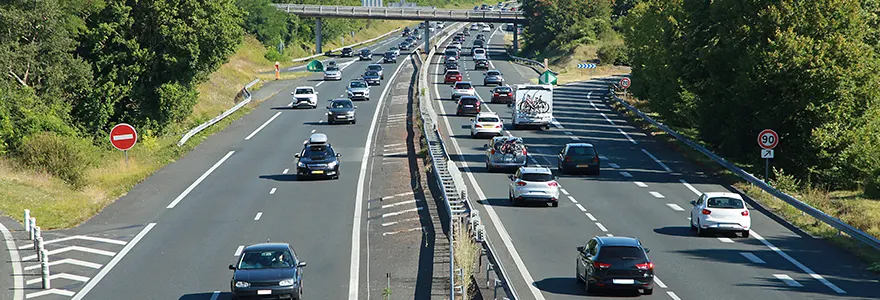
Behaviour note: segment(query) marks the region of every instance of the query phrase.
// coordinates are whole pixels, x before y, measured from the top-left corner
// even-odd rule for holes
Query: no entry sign
[[[112,145],[119,150],[126,151],[132,148],[136,144],[137,138],[137,133],[133,126],[128,124],[122,123],[113,127],[110,133],[110,140]]]

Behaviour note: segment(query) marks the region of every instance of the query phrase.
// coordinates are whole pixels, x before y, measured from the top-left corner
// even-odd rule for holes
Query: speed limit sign
[[[759,133],[758,138],[758,143],[761,148],[766,149],[771,149],[775,148],[778,144],[779,138],[777,133],[773,130],[769,129],[765,129]]]

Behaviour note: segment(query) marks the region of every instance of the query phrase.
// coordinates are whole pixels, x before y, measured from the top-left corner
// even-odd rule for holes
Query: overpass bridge
[[[311,17],[316,18],[315,32],[316,36],[316,53],[322,53],[322,18],[341,18],[407,20],[417,20],[426,22],[435,21],[504,23],[522,24],[527,22],[521,11],[516,11],[451,9],[439,9],[431,7],[374,7],[352,6],[307,5],[301,4],[271,4],[280,10],[302,17]],[[430,38],[430,30],[425,30],[424,42],[427,48]],[[518,49],[518,30],[514,30],[514,49]]]

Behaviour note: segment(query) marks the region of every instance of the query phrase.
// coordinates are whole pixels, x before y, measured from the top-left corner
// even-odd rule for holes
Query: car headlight
[[[290,286],[294,285],[295,281],[295,279],[291,278],[289,279],[285,279],[280,281],[279,284],[281,286]]]
[[[328,167],[331,168],[333,168],[337,166],[338,165],[338,161],[335,161],[328,163]]]
[[[355,112],[353,111],[349,111],[345,113],[350,116],[354,116],[355,114]]]
[[[246,288],[250,286],[251,285],[247,282],[243,281],[236,281],[235,283],[235,287],[238,288]]]
[[[298,162],[297,165],[297,167],[301,168],[305,168],[306,166],[306,164],[302,162]]]

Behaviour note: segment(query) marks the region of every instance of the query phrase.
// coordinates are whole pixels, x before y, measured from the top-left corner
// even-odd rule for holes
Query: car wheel
[[[559,204],[558,201],[555,201],[551,203],[551,206],[554,207],[558,207]]]
[[[653,293],[653,288],[649,289],[644,289],[643,292],[644,295],[652,295]]]
[[[696,231],[698,227],[694,225],[695,224],[691,221],[689,221],[689,223],[691,231]]]
[[[333,120],[330,118],[328,118],[327,123],[329,124],[333,124]]]
[[[565,175],[566,173],[566,171],[562,165],[558,165],[557,168],[560,174],[561,175]]]
[[[589,295],[591,288],[591,286],[588,279],[587,278],[586,273],[584,276],[584,281],[583,279],[584,285],[584,290],[587,295]]]
[[[741,236],[744,238],[748,238],[750,234],[750,231],[749,230],[745,230],[741,232]]]
[[[706,230],[702,229],[699,223],[697,223],[696,234],[701,237],[706,235]]]

